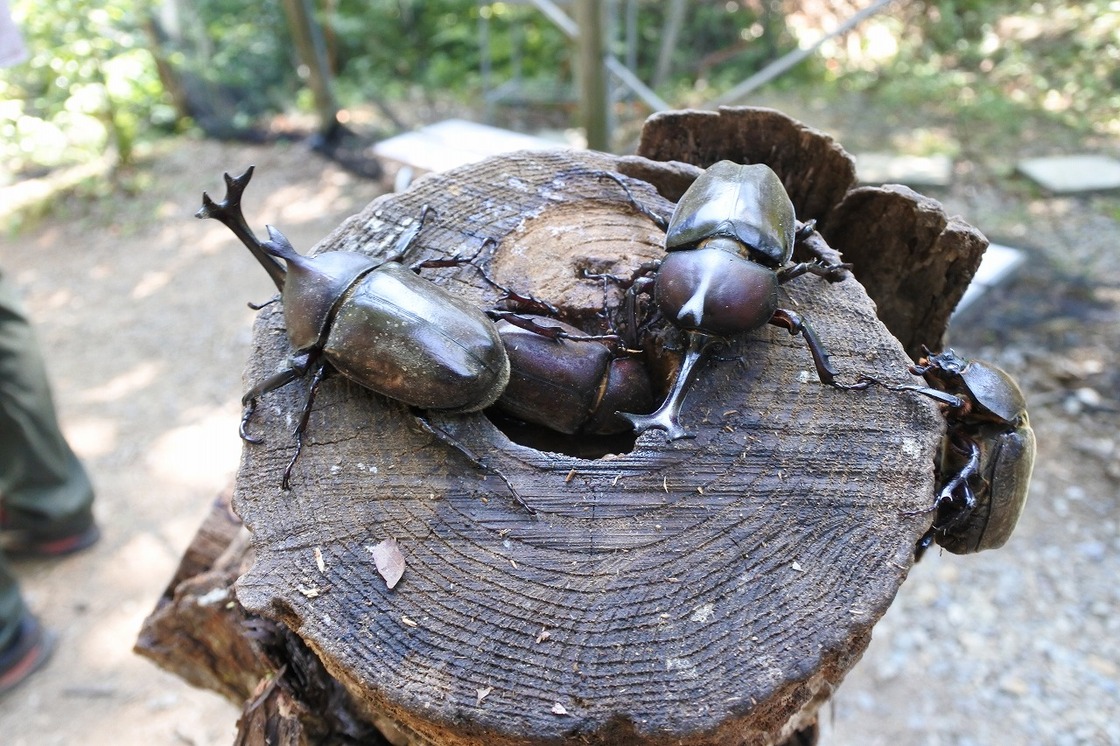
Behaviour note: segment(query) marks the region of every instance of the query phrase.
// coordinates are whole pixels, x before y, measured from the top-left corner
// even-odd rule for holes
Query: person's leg
[[[53,650],[53,637],[43,629],[39,622],[25,607],[15,578],[12,574],[4,556],[0,552],[0,696],[15,687],[44,664]]]
[[[0,269],[0,527],[5,535],[3,545],[13,553],[64,554],[87,546],[98,538],[92,516],[93,488],[86,472],[60,431],[45,370],[33,332],[14,290]]]

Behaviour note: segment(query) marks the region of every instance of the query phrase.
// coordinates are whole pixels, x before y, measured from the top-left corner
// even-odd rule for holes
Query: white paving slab
[[[565,144],[486,125],[458,119],[448,119],[379,142],[372,148],[376,155],[417,171],[428,172],[441,172],[460,166],[480,161],[488,157],[518,150],[540,150],[564,148]]]
[[[973,305],[988,291],[1010,278],[1020,267],[1026,259],[1024,252],[1008,246],[992,243],[985,252],[981,264],[961,300],[953,313],[954,318]]]
[[[1026,176],[1051,192],[1063,194],[1109,190],[1120,188],[1120,161],[1104,155],[1082,154],[1034,158],[1022,160],[1017,165],[1017,169]]]
[[[860,182],[864,184],[881,184],[894,183],[909,186],[947,186],[951,183],[953,162],[951,158],[945,155],[925,156],[914,156],[883,153],[863,153],[855,156],[857,173]]]

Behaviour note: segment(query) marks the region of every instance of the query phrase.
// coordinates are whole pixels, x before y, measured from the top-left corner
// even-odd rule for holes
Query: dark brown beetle
[[[522,421],[540,425],[564,434],[612,434],[629,430],[629,424],[615,414],[620,409],[644,410],[651,408],[653,399],[649,377],[643,364],[633,357],[619,356],[597,338],[586,336],[580,329],[555,319],[531,316],[531,329],[507,316],[497,322],[498,330],[510,360],[511,371],[508,384],[495,406],[507,414]]]
[[[933,524],[918,543],[916,554],[919,558],[933,541],[953,553],[964,554],[1001,547],[1010,536],[1025,505],[1036,451],[1035,437],[1029,423],[1025,399],[1017,384],[1005,371],[989,363],[966,360],[949,349],[938,354],[929,353],[909,370],[924,377],[929,386],[889,386],[895,390],[914,391],[933,398],[942,404],[948,427],[939,465],[940,490],[932,508],[937,514]]]
[[[778,176],[765,164],[743,165],[723,160],[706,169],[687,190],[667,223],[634,201],[637,208],[666,228],[666,257],[645,270],[648,276],[635,280],[629,299],[652,286],[655,301],[663,316],[686,333],[687,347],[669,392],[661,406],[650,415],[619,412],[639,434],[650,429],[663,429],[670,440],[692,436],[679,424],[680,410],[703,357],[716,345],[769,323],[805,337],[821,382],[832,385],[836,375],[815,332],[796,312],[779,307],[778,290],[782,284],[808,272],[835,282],[843,278],[848,265],[813,262],[791,263],[795,241],[812,235],[812,222],[798,229],[793,206]]]
[[[326,371],[333,368],[365,387],[418,408],[453,413],[479,411],[496,402],[509,379],[509,360],[495,326],[484,313],[398,263],[419,231],[422,219],[400,238],[393,259],[379,262],[355,252],[328,252],[309,257],[298,254],[279,231],[269,225],[269,241],[260,243],[244,219],[240,205],[241,196],[253,173],[252,167],[236,179],[224,174],[227,190],[225,201],[216,204],[205,192],[197,218],[214,218],[226,224],[259,261],[280,289],[286,327],[294,355],[288,368],[250,389],[243,398],[242,438],[252,441],[245,430],[259,396],[310,374],[308,399],[296,430],[297,450],[284,473],[283,486],[287,488],[291,470],[299,454],[315,392]]]

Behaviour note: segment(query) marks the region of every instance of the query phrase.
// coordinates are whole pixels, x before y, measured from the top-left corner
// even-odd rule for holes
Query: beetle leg
[[[962,410],[966,408],[968,404],[967,398],[952,394],[935,388],[908,384],[897,386],[887,386],[887,388],[897,391],[910,391],[921,394],[949,407],[956,410]]]
[[[283,474],[281,485],[286,492],[290,487],[290,477],[294,466],[302,450],[304,433],[308,424],[314,400],[319,386],[327,373],[328,367],[325,363],[320,363],[313,373],[309,386],[307,397],[301,416],[294,433],[296,440],[296,450],[286,467]]]
[[[276,285],[282,291],[286,270],[282,263],[266,252],[262,245],[246,222],[241,207],[241,197],[253,174],[254,167],[250,166],[240,176],[232,177],[227,173],[222,174],[226,184],[226,195],[222,202],[214,202],[206,192],[203,193],[202,206],[194,215],[200,219],[213,218],[226,225],[249,250],[264,268]]]
[[[981,451],[979,445],[971,439],[964,439],[964,444],[953,443],[953,445],[967,451],[969,455],[969,460],[945,485],[940,491],[933,507],[939,509],[954,502],[954,495],[959,491],[961,495],[961,505],[955,508],[949,520],[938,527],[943,530],[949,530],[955,527],[968,516],[975,507],[976,501],[969,480],[979,472],[981,457]]]
[[[387,256],[385,261],[393,261],[404,264],[404,258],[413,248],[429,213],[436,212],[427,205],[423,205],[419,218],[401,232],[392,250]]]
[[[840,281],[846,278],[846,272],[854,266],[850,263],[828,264],[818,260],[808,262],[802,262],[784,267],[777,271],[779,285],[783,284],[806,273],[813,274],[832,282]]]
[[[528,504],[505,475],[501,471],[487,463],[453,435],[431,422],[428,418],[414,410],[414,417],[423,430],[445,444],[451,446],[462,454],[476,466],[482,470],[498,477],[505,485],[518,504],[530,514],[535,516],[537,511]]]
[[[533,317],[520,315],[514,312],[495,309],[486,312],[489,317],[495,320],[503,320],[513,325],[552,340],[588,341],[620,343],[622,338],[616,334],[592,335],[584,334],[572,334],[557,326],[541,324]]]
[[[817,220],[811,219],[803,223],[797,222],[800,224],[796,227],[795,234],[795,243],[805,241],[815,232]]]
[[[915,545],[914,554],[914,562],[920,561],[927,549],[931,546],[934,541],[937,530],[936,526],[931,526],[922,536]]]
[[[620,412],[615,413],[631,424],[637,436],[651,429],[664,430],[669,441],[696,437],[680,426],[679,417],[684,399],[698,372],[698,365],[709,350],[715,345],[721,343],[720,339],[696,330],[686,332],[689,343],[668,394],[659,409],[649,415]]]
[[[656,259],[641,263],[628,277],[606,273],[592,273],[583,268],[580,272],[580,277],[584,279],[604,279],[612,281],[625,288],[629,288],[638,283],[644,281],[652,283],[653,279],[650,275],[654,275],[661,266],[662,260]]]
[[[285,385],[302,376],[307,371],[294,365],[266,379],[249,390],[242,396],[242,403],[245,408],[239,426],[239,433],[242,439],[248,442],[256,444],[261,443],[261,439],[249,435],[247,431],[248,423],[254,412],[257,400],[261,396]]]
[[[809,324],[793,311],[779,308],[775,312],[768,323],[787,329],[791,335],[801,334],[804,338],[813,358],[820,381],[825,384],[835,386],[836,371],[832,368],[828,356],[815,332]]]
[[[250,309],[256,311],[262,310],[262,309],[279,301],[282,298],[278,295],[265,302],[261,303],[248,302],[247,304]]]

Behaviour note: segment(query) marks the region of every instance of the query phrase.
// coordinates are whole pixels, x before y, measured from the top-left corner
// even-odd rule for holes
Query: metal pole
[[[609,103],[606,69],[606,53],[604,32],[605,22],[601,0],[578,0],[575,4],[575,18],[579,31],[578,36],[581,113],[589,149],[608,151],[610,146]]]

